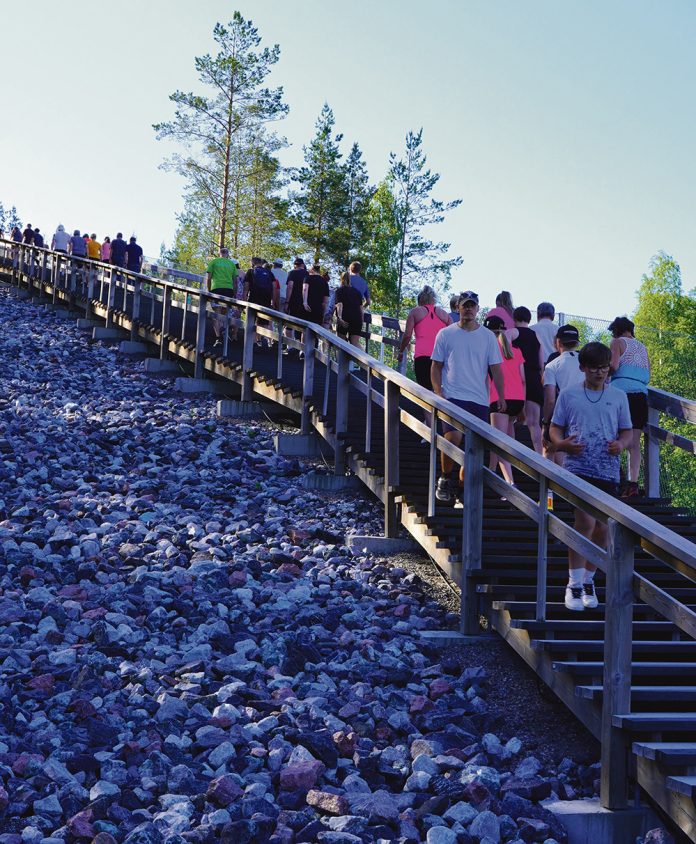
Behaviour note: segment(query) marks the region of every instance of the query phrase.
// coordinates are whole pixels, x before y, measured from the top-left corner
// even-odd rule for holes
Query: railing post
[[[430,413],[431,420],[430,431],[429,466],[428,499],[427,512],[428,518],[434,518],[436,509],[436,498],[435,494],[437,479],[437,438],[438,426],[437,411],[434,407]]]
[[[372,445],[372,427],[373,413],[372,390],[372,369],[368,365],[366,380],[366,411],[365,434],[365,453],[369,455]]]
[[[160,354],[160,359],[165,361],[168,357],[168,338],[170,326],[172,289],[166,284],[163,293],[163,303],[161,331]]]
[[[301,418],[301,434],[306,435],[310,434],[310,406],[313,400],[314,380],[315,356],[315,334],[307,328],[304,333],[304,355],[303,378],[303,387],[302,392],[303,400]]]
[[[202,291],[198,297],[198,310],[196,330],[195,362],[194,367],[194,378],[203,378],[204,373],[203,358],[203,354],[205,347],[206,318],[206,310],[207,304],[205,295]]]
[[[660,414],[658,409],[649,406],[648,413],[648,425],[645,431],[644,437],[645,441],[645,466],[646,494],[651,498],[660,498],[660,442],[655,436],[650,433],[650,425],[658,427]]]
[[[546,619],[547,568],[548,562],[548,523],[549,519],[548,500],[548,479],[541,475],[539,483],[538,520],[537,553],[537,579],[536,602],[536,621],[542,621]]]
[[[630,712],[631,687],[632,630],[634,593],[633,586],[634,562],[634,538],[630,530],[610,518],[608,525],[608,549],[607,554],[603,689],[601,735],[601,777],[600,800],[603,808],[620,809],[627,805],[627,786],[628,752],[627,738],[620,728],[613,726],[613,716]]]
[[[113,313],[115,302],[115,291],[117,280],[119,276],[118,272],[113,267],[110,274],[107,306],[106,327],[113,327]]]
[[[133,300],[132,311],[132,317],[131,340],[134,341],[138,338],[138,330],[140,317],[141,305],[142,284],[140,279],[136,278],[134,281]]]
[[[347,353],[339,348],[337,362],[337,381],[335,423],[335,435],[336,439],[334,461],[334,475],[345,475],[345,436],[347,429],[350,381],[349,372],[349,358]]]
[[[384,532],[386,537],[397,537],[399,528],[398,509],[396,502],[396,489],[399,483],[399,447],[400,425],[400,409],[399,404],[400,390],[397,384],[387,380],[384,384],[384,482],[383,495],[385,528]]]
[[[242,369],[243,367],[243,376],[241,392],[241,402],[251,401],[252,397],[252,391],[251,372],[253,364],[253,360],[256,320],[256,311],[247,306],[244,339]]]
[[[470,576],[472,572],[481,568],[482,564],[483,483],[484,444],[480,437],[468,430],[465,435],[464,489],[463,510],[461,587],[461,602],[460,629],[462,633],[473,634],[478,631],[478,600],[475,588],[475,583]]]
[[[94,290],[96,283],[96,273],[103,272],[103,267],[99,267],[95,272],[90,273],[88,280],[85,309],[85,318],[88,319],[92,317],[93,308],[92,301],[94,297]]]

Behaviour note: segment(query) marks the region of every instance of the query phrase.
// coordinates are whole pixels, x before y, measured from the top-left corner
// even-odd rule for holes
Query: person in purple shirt
[[[119,232],[112,242],[111,245],[111,264],[121,267],[125,267],[126,263],[127,244],[126,243],[121,232]]]
[[[24,244],[32,245],[34,241],[34,231],[31,224],[27,224],[27,225],[23,233],[22,240]]]

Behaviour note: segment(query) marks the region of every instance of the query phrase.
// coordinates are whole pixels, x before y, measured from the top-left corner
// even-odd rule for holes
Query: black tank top
[[[518,327],[518,336],[512,343],[513,347],[517,348],[522,352],[524,359],[525,367],[530,369],[540,371],[539,356],[540,343],[535,332],[530,327]]]

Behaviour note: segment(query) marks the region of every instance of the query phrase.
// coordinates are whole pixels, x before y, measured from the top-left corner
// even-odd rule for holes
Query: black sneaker
[[[435,495],[437,500],[446,503],[451,503],[453,498],[452,485],[450,479],[443,475],[438,480]]]

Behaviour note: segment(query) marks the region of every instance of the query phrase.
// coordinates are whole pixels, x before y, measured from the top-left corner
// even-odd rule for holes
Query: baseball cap
[[[484,326],[492,331],[497,331],[501,330],[505,328],[505,324],[503,319],[496,315],[492,315],[487,317],[484,321]]]
[[[459,294],[458,299],[458,304],[465,303],[468,301],[473,301],[477,306],[479,303],[479,299],[478,294],[472,291],[464,291]]]
[[[556,336],[556,338],[565,343],[579,342],[580,337],[578,328],[570,324],[566,324],[559,327]]]
[[[278,259],[275,259],[273,262],[273,266],[275,267],[282,268],[283,264],[282,260]]]

